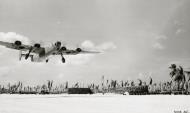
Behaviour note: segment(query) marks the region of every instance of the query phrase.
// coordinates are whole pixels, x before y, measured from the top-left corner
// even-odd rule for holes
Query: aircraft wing
[[[91,51],[83,50],[79,48],[75,49],[77,50],[71,50],[67,49],[62,51],[59,51],[55,54],[58,55],[62,55],[60,54],[65,55],[71,55],[84,54],[97,54],[101,52],[95,51]]]
[[[39,54],[45,49],[41,47],[37,47],[29,45],[25,45],[20,42],[22,41],[16,41],[13,43],[0,41],[0,45],[4,46],[8,48],[13,49],[24,51],[28,51],[28,50],[32,52],[33,53]]]
[[[25,45],[24,45],[19,41],[18,41],[14,43],[6,42],[0,41],[0,45],[4,46],[8,48],[13,49],[25,51],[29,50],[31,46]]]

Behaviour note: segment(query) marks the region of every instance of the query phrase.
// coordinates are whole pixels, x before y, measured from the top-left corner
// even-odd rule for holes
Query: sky
[[[93,82],[97,83],[101,82],[101,76],[105,76],[106,79],[129,80],[136,80],[139,78],[145,81],[151,76],[156,81],[165,81],[170,80],[169,69],[170,64],[175,63],[182,66],[186,69],[190,69],[190,48],[189,44],[190,40],[189,35],[190,37],[190,1],[188,0],[0,0],[0,40],[4,41],[13,42],[16,40],[20,40],[25,44],[33,44],[39,42],[43,45],[47,46],[57,41],[60,41],[69,48],[74,49],[79,46],[88,49],[93,49],[103,51],[101,54],[93,55],[87,55],[65,56],[66,60],[66,64],[62,64],[59,56],[54,57],[49,60],[49,63],[35,63],[28,61],[18,61],[18,51],[0,47],[0,83],[3,84],[9,82],[23,81],[26,84],[41,84],[51,79],[58,83],[68,81],[72,83],[79,81],[85,83]]]

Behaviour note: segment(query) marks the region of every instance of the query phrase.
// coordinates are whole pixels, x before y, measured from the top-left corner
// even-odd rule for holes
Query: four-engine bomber
[[[100,53],[96,51],[87,51],[80,48],[76,48],[75,50],[70,49],[66,49],[68,48],[64,46],[63,47],[60,41],[58,41],[54,44],[53,44],[49,47],[42,47],[41,44],[37,43],[36,43],[33,45],[28,45],[22,44],[22,42],[18,40],[17,40],[14,42],[13,43],[0,41],[0,45],[4,46],[11,49],[15,49],[20,51],[19,60],[21,60],[23,56],[24,57],[26,61],[30,56],[31,61],[34,62],[41,62],[46,61],[46,64],[49,60],[50,56],[56,55],[60,55],[61,57],[62,62],[65,63],[65,60],[64,55],[69,55],[86,54],[91,54]],[[24,52],[26,53],[23,53]]]

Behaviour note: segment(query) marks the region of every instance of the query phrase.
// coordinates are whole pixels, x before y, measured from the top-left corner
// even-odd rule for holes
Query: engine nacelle
[[[67,49],[65,46],[61,47],[60,51],[61,50],[62,51],[66,51]]]
[[[33,45],[35,46],[33,47],[39,48],[42,46],[38,43],[37,43]]]
[[[14,42],[15,45],[20,46],[22,45],[22,42],[17,40],[17,41]]]
[[[83,50],[81,48],[77,48],[76,50],[77,52],[81,52]]]
[[[58,40],[55,44],[56,47],[60,48],[61,46],[61,42],[59,41]]]

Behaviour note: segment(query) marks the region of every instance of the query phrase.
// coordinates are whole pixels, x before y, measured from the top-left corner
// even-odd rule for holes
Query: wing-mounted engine
[[[17,40],[16,42],[15,40],[14,44],[17,46],[21,46],[22,44],[22,42]]]
[[[61,47],[60,51],[66,51],[68,49],[64,46],[62,47]]]
[[[37,43],[35,44],[34,45],[35,48],[40,48],[42,46],[38,43]]]
[[[16,40],[13,45],[12,48],[20,50],[20,49],[24,49],[25,47],[22,46],[22,42],[18,40]]]
[[[58,40],[55,44],[55,45],[57,48],[58,51],[61,47],[61,42],[59,41]]]
[[[76,50],[77,52],[81,52],[83,50],[81,48],[77,48]]]
[[[101,52],[95,51],[88,51],[80,48],[76,48],[76,51],[75,49],[74,54],[96,54]]]

